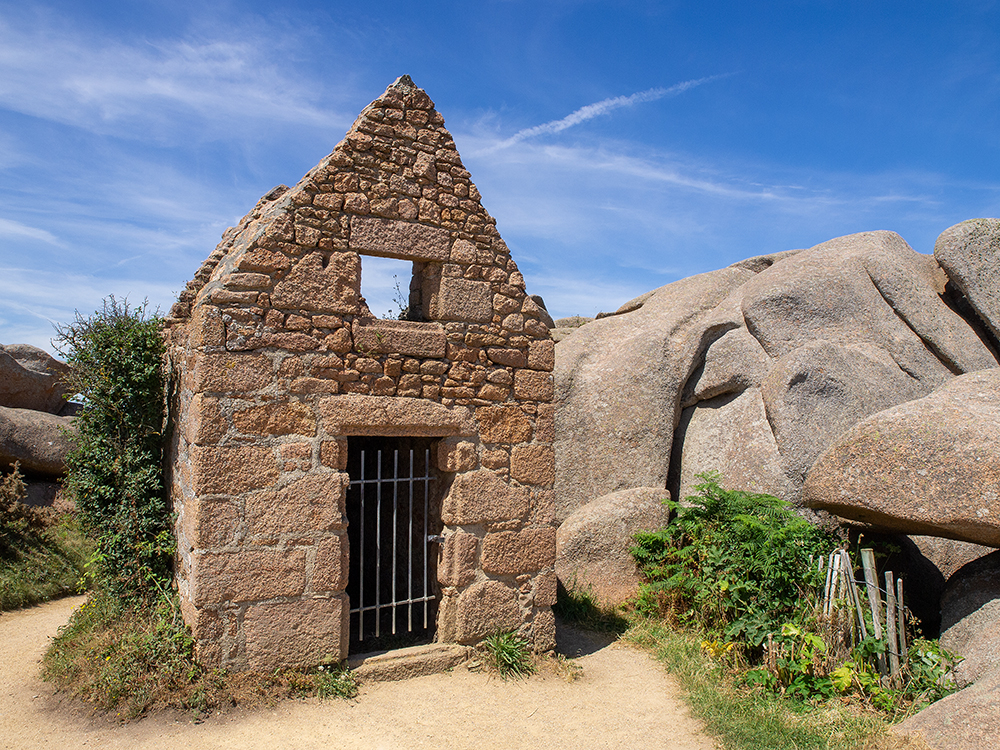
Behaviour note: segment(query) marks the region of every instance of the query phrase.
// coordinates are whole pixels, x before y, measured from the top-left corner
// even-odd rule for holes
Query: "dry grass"
[[[890,731],[888,734],[874,738],[864,746],[862,750],[932,750],[932,748],[925,742],[921,736],[917,736],[911,737],[898,735]]]
[[[85,605],[75,611],[68,625],[61,630],[44,658],[44,676],[61,690],[90,703],[121,722],[136,719],[149,712],[167,708],[191,711],[195,717],[233,707],[269,706],[288,697],[352,697],[358,690],[352,674],[335,665],[322,665],[310,670],[280,670],[269,674],[239,673],[203,669],[195,660],[192,638],[182,620],[176,602],[162,599],[147,607],[127,607],[106,594],[94,593]]]

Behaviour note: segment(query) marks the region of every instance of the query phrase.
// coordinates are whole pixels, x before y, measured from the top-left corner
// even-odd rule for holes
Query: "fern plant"
[[[660,614],[680,624],[691,624],[731,641],[740,640],[752,649],[759,648],[770,633],[780,632],[784,624],[800,616],[802,599],[810,596],[820,577],[810,561],[833,550],[836,538],[795,514],[787,503],[773,496],[724,489],[716,472],[700,474],[695,496],[688,497],[686,505],[668,500],[673,520],[662,530],[637,534],[632,552],[646,580],[639,594],[638,608],[648,614]]]

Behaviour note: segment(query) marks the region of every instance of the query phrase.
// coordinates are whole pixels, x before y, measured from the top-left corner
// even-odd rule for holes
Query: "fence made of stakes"
[[[831,624],[846,614],[851,638],[855,644],[867,638],[869,633],[867,615],[871,617],[871,634],[877,640],[886,640],[886,655],[879,654],[876,659],[876,665],[880,673],[894,682],[898,682],[901,669],[906,666],[907,652],[902,580],[894,577],[893,571],[885,571],[885,604],[882,598],[883,590],[879,588],[873,549],[861,549],[861,557],[868,607],[864,605],[854,573],[853,563],[848,552],[842,548],[817,561],[818,573],[826,562],[826,570],[823,605],[823,614]]]

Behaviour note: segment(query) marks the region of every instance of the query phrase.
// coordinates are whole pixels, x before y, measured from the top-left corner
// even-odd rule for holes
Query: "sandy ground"
[[[215,715],[198,724],[182,713],[159,714],[125,726],[95,716],[75,702],[54,695],[50,687],[39,679],[40,657],[52,636],[84,598],[77,597],[0,615],[0,748],[14,750],[78,748],[126,749],[237,748],[244,750],[277,750],[285,748],[391,749],[402,748],[572,748],[576,749],[646,747],[674,750],[712,750],[716,747],[678,698],[678,688],[658,664],[644,653],[617,643],[607,644],[584,632],[562,629],[559,646],[583,671],[573,682],[553,673],[520,681],[504,681],[460,667],[449,673],[396,682],[365,684],[355,700],[288,700],[271,709]]]

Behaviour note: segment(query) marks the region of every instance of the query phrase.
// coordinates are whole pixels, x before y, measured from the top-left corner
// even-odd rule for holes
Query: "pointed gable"
[[[175,327],[201,305],[239,311],[224,321],[224,348],[230,351],[307,346],[304,323],[296,318],[298,337],[288,337],[287,315],[305,312],[365,319],[373,317],[360,296],[361,265],[358,254],[413,260],[415,276],[410,295],[411,317],[418,321],[459,321],[503,327],[525,339],[548,339],[539,308],[525,295],[524,282],[466,170],[452,138],[429,97],[404,75],[363,111],[336,149],[292,188],[276,187],[234,228],[228,229],[222,241],[186,288],[170,313]],[[323,351],[327,328],[313,325],[307,331],[316,339],[315,350]]]

